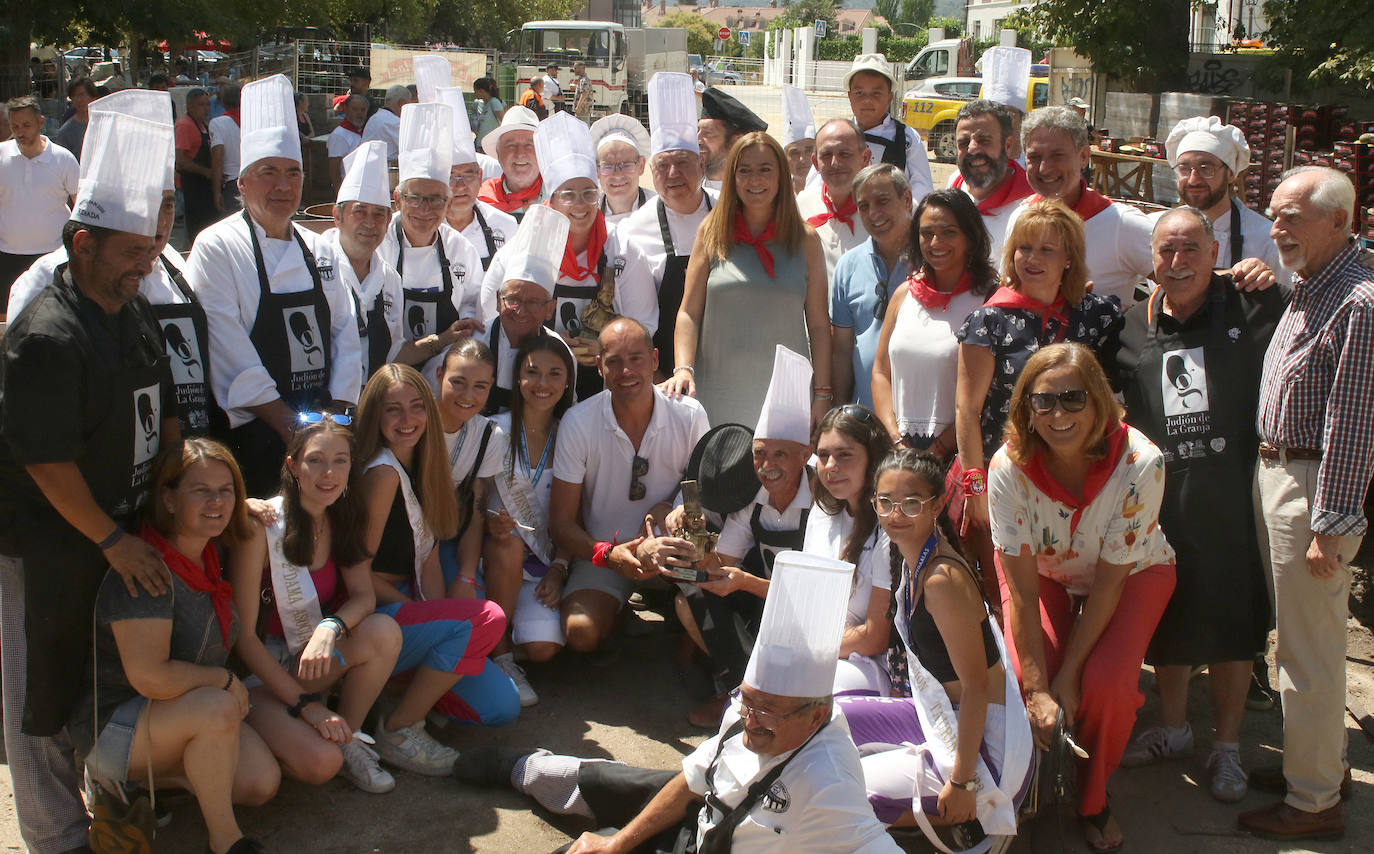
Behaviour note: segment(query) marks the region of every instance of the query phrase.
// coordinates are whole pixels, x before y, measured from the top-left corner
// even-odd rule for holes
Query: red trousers
[[[1106,807],[1108,777],[1118,766],[1129,739],[1144,698],[1139,689],[1139,675],[1148,644],[1175,587],[1175,567],[1170,564],[1153,565],[1127,578],[1117,608],[1084,664],[1080,683],[1080,702],[1074,727],[1076,740],[1089,752],[1090,758],[1080,762],[1078,776],[1079,810],[1082,815],[1095,815]],[[1048,678],[1053,679],[1059,670],[1078,612],[1078,604],[1061,584],[1041,576],[1039,590],[1040,615]],[[1004,616],[1009,614],[1010,594],[999,557],[997,567]],[[1005,638],[1018,680],[1021,676],[1020,658],[1009,630]]]

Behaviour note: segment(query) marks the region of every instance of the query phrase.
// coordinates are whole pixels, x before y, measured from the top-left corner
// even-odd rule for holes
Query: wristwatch
[[[304,693],[299,696],[297,703],[293,706],[287,708],[288,715],[294,718],[299,718],[301,715],[305,706],[312,702],[322,702],[323,698],[321,694],[317,693]]]
[[[971,792],[976,792],[979,787],[976,776],[963,783],[951,780],[949,781],[951,786]]]

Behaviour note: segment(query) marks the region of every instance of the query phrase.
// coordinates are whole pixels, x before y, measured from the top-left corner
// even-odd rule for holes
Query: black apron
[[[186,303],[151,305],[151,310],[161,329],[176,391],[180,429],[183,436],[223,435],[228,423],[224,414],[215,403],[211,392],[207,318],[204,309],[179,270],[159,255],[161,263],[177,289],[187,299]]]
[[[659,325],[653,337],[659,356],[660,368],[666,375],[670,374],[675,358],[675,327],[685,288],[685,274],[691,254],[677,255],[672,237],[664,201],[660,197],[657,201],[658,220],[666,254],[663,272],[658,291]],[[707,211],[711,210],[712,205],[709,194],[703,193]]]
[[[202,175],[178,170],[181,191],[185,202],[186,222],[187,231],[191,241],[205,227],[214,222],[216,218],[212,195],[213,180]],[[192,161],[197,165],[208,169],[212,166],[211,155],[211,141],[207,127],[196,125],[200,136],[200,145]]]
[[[762,578],[770,578],[777,553],[786,550],[802,550],[810,507],[802,511],[798,527],[793,530],[774,531],[763,528],[760,521],[762,505],[756,503],[751,516],[750,525],[755,541],[749,555],[745,557],[741,567]]]
[[[435,233],[435,246],[443,286],[437,291],[403,288],[403,327],[407,340],[414,341],[446,329],[459,320],[459,314],[452,301],[454,287],[452,273],[443,246],[443,237],[441,233]],[[395,225],[395,234],[398,246],[397,261],[394,267],[403,280],[404,250],[407,245],[401,224],[398,219]],[[466,276],[466,270],[460,267],[459,280]]]
[[[294,224],[291,232],[303,255],[314,286],[309,290],[277,294],[271,290],[260,243],[247,211],[242,214],[249,233],[260,288],[259,304],[250,339],[261,362],[275,384],[282,401],[295,412],[323,410],[333,399],[328,385],[332,371],[332,316],[322,283],[322,270]],[[276,493],[286,446],[278,433],[264,422],[256,418],[232,430],[232,445],[243,472],[250,497],[265,497]]]
[[[606,274],[607,260],[604,249],[596,266],[596,274],[587,285],[573,285],[556,282],[552,294],[556,302],[555,317],[546,325],[555,331],[560,322],[570,337],[578,337],[582,328],[579,305],[564,300],[577,300],[590,301],[596,298],[602,277]],[[575,392],[577,400],[586,400],[603,390],[604,382],[595,365],[587,366],[577,362]]]
[[[1123,374],[1128,422],[1147,436],[1166,456],[1165,494],[1160,511],[1160,524],[1177,553],[1177,587],[1150,644],[1150,659],[1162,664],[1204,664],[1216,661],[1247,660],[1263,647],[1270,609],[1250,498],[1258,445],[1255,423],[1263,356],[1272,330],[1249,320],[1229,279],[1214,275],[1206,305],[1182,327],[1162,312],[1163,288],[1157,288],[1147,303],[1129,311],[1116,361]]]
[[[76,345],[82,354],[119,354],[115,359],[91,359],[87,393],[108,403],[103,416],[83,428],[85,443],[82,456],[74,461],[97,504],[121,526],[133,519],[151,484],[153,460],[163,444],[162,419],[173,414],[161,411],[168,366],[147,301],[139,295],[120,310],[114,330],[92,316],[99,308],[86,304],[74,285],[67,284],[65,263],[57,268],[53,286],[69,292],[87,340]],[[91,646],[91,617],[97,591],[109,565],[98,547],[65,521],[53,508],[46,506],[27,514],[19,542],[25,582],[25,625],[28,679],[22,729],[32,736],[52,736],[61,730],[88,685],[78,675],[86,672]]]
[[[906,174],[907,154],[906,125],[894,122],[895,128],[894,138],[890,140],[875,134],[865,133],[864,138],[868,142],[882,145],[884,149],[880,162],[893,165]]]
[[[390,330],[387,324],[385,314],[385,288],[379,289],[371,307],[365,309],[356,291],[350,285],[349,292],[352,298],[357,318],[363,363],[363,380],[364,386],[374,371],[387,362],[392,343]]]
[[[486,250],[486,254],[481,261],[484,272],[489,269],[493,257],[499,247],[504,243],[504,239],[496,236],[490,227],[481,211],[480,203],[474,203],[473,210],[475,219],[483,235]]]
[[[647,194],[645,188],[639,187],[637,194],[637,200],[631,211],[626,214],[632,213],[644,205],[646,201]],[[610,216],[615,215],[610,209],[604,194],[600,203],[600,210],[604,216]]]
[[[1243,237],[1241,223],[1241,209],[1238,201],[1232,196],[1231,203],[1231,232],[1229,241],[1230,257],[1230,266],[1234,267],[1243,257]]]

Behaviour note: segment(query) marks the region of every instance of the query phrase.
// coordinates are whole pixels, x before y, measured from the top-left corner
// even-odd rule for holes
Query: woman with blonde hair
[[[377,750],[384,762],[437,777],[449,773],[457,753],[434,740],[425,730],[424,719],[431,708],[460,723],[498,725],[513,722],[520,708],[516,686],[487,656],[506,630],[506,616],[496,604],[481,599],[446,599],[437,543],[458,533],[460,509],[451,474],[440,415],[428,383],[409,365],[387,364],[374,373],[361,395],[356,430],[360,458],[367,460],[361,487],[367,508],[365,547],[371,554],[372,581],[380,612],[394,618],[402,628],[402,646],[394,672],[416,671],[394,709],[377,722]]]
[[[719,201],[701,224],[688,267],[675,335],[675,363],[662,390],[671,395],[687,394],[698,397],[714,423],[756,424],[759,413],[758,389],[769,386],[776,344],[810,356],[813,368],[813,424],[831,407],[832,398],[827,276],[822,247],[816,232],[801,218],[792,192],[788,160],[780,145],[765,132],[752,132],[739,139],[730,153]]]
[[[1079,808],[1087,845],[1096,852],[1116,851],[1123,843],[1122,831],[1109,811],[1106,782],[1121,760],[1143,698],[1138,689],[1139,671],[1152,635],[1175,586],[1174,554],[1159,525],[1165,470],[1162,452],[1142,434],[1120,421],[1123,413],[1093,352],[1076,343],[1056,343],[1040,350],[1027,361],[1009,402],[1005,442],[990,461],[988,495],[1010,659],[1020,680],[1035,742],[1047,748],[1059,716],[1089,753],[1078,772]]]

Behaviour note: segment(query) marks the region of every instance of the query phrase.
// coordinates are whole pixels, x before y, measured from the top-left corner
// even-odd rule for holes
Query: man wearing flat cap
[[[706,158],[706,178],[702,185],[717,192],[721,189],[725,168],[731,148],[737,139],[750,132],[767,130],[768,124],[739,101],[716,87],[708,87],[702,94],[702,115],[698,122],[698,138],[700,147]]]

